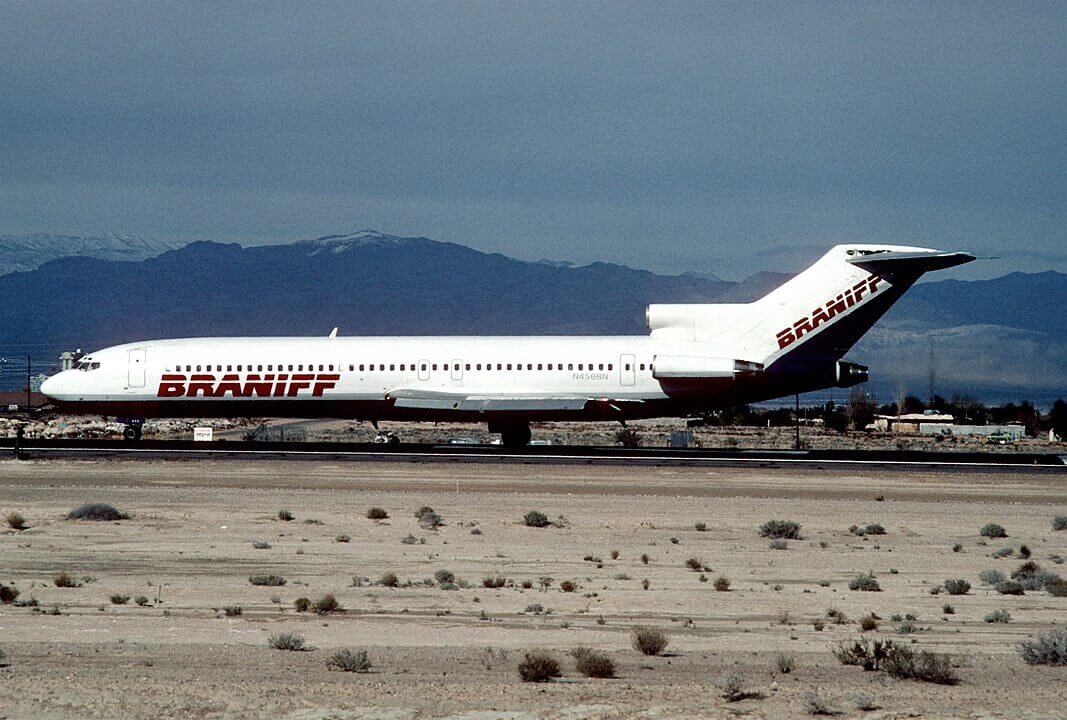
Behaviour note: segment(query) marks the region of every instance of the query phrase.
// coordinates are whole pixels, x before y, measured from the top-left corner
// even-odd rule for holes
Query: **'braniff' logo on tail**
[[[183,374],[163,374],[156,395],[161,398],[192,397],[219,398],[229,395],[233,397],[292,397],[303,396],[321,397],[326,390],[334,388],[340,378],[339,374],[310,373],[278,374],[249,374],[243,383],[236,374],[226,374],[219,380],[212,374],[194,374],[187,376]]]
[[[838,315],[863,302],[876,294],[882,281],[878,276],[873,275],[868,278],[861,280],[818,307],[809,314],[797,320],[789,326],[776,333],[779,349],[784,349],[807,334],[815,331],[820,325],[827,323]]]

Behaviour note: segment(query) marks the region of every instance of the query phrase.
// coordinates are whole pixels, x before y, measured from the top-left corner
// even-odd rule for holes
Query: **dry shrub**
[[[669,637],[660,629],[648,626],[635,626],[631,632],[632,643],[634,648],[647,656],[653,656],[661,654],[669,644]]]
[[[569,593],[574,592],[577,588],[576,582],[569,580],[565,580],[560,583],[560,588],[562,592]]]
[[[23,515],[17,512],[11,512],[6,517],[6,522],[9,527],[17,531],[21,531],[29,527]]]
[[[869,572],[868,573],[857,575],[849,582],[849,589],[855,591],[877,592],[881,590],[880,586],[873,573]]]
[[[862,617],[860,623],[862,631],[872,631],[877,630],[879,626],[876,617],[872,614]]]
[[[389,515],[387,511],[379,507],[371,507],[366,513],[366,518],[374,520],[384,520],[389,518]]]
[[[380,577],[380,585],[387,587],[396,587],[399,583],[398,577],[395,573],[387,572]]]
[[[291,651],[307,651],[311,650],[302,636],[292,632],[287,632],[276,635],[270,636],[268,640],[268,644],[270,648],[278,650]]]
[[[112,604],[121,605],[128,603],[130,599],[130,595],[115,594],[110,595],[110,601]]]
[[[861,666],[866,671],[878,671],[895,648],[893,640],[873,638],[857,638],[857,640],[842,642],[833,648],[833,653],[842,665]]]
[[[1011,615],[1007,610],[1001,609],[992,611],[984,616],[984,622],[998,624],[1003,623],[1005,624],[1011,622]]]
[[[727,577],[723,576],[718,576],[714,582],[714,590],[721,592],[726,592],[730,590],[731,582]]]
[[[335,537],[335,541],[339,543],[350,543],[351,539],[350,535],[346,534],[340,534]]]
[[[914,650],[910,647],[896,646],[882,664],[882,670],[893,677],[900,679],[909,679],[937,684],[952,685],[960,682],[949,656],[922,650]]]
[[[13,587],[0,584],[0,604],[10,604],[15,602],[20,593],[20,591]]]
[[[445,569],[440,569],[434,572],[434,579],[440,584],[455,583],[455,576],[452,571]]]
[[[293,513],[286,509],[278,510],[277,517],[278,519],[285,522],[292,521],[294,517]]]
[[[305,612],[309,611],[311,606],[311,602],[309,598],[305,597],[301,597],[294,600],[294,607],[297,612]]]
[[[1001,571],[991,569],[981,571],[978,576],[980,582],[986,585],[995,586],[1007,579],[1006,577]]]
[[[585,651],[579,653],[575,653],[576,660],[575,667],[577,671],[585,677],[596,678],[611,678],[615,677],[615,664],[610,658],[603,654],[590,650],[581,649]]]
[[[1061,629],[1055,629],[1032,640],[1025,640],[1019,643],[1017,650],[1024,662],[1031,665],[1041,665],[1060,666],[1067,665],[1067,630]]]
[[[330,592],[315,601],[312,607],[317,614],[323,615],[338,612],[343,612],[343,608],[335,596]]]
[[[787,539],[800,539],[800,525],[794,521],[782,520],[770,520],[761,525],[759,530],[761,537]]]
[[[705,567],[701,559],[693,557],[695,558],[689,558],[685,563],[686,567],[695,572],[701,571]]]
[[[1067,530],[1067,515],[1056,515],[1052,520],[1052,527],[1054,531],[1062,531]]]
[[[367,673],[372,668],[372,663],[366,651],[361,649],[355,651],[346,649],[337,652],[330,657],[326,663],[328,669],[346,672]]]
[[[542,512],[534,510],[531,510],[525,514],[523,521],[526,526],[531,527],[542,528],[548,526],[550,523],[546,514]]]
[[[980,535],[989,538],[1006,538],[1007,534],[1004,527],[995,523],[989,523],[981,528]]]
[[[249,582],[255,586],[284,586],[286,583],[286,579],[282,576],[271,574],[263,574],[259,575],[253,575],[249,577]]]
[[[525,653],[523,659],[518,666],[518,672],[523,682],[546,682],[561,675],[560,665],[557,659],[548,652],[539,650],[532,650]]]
[[[149,603],[149,599],[143,595],[139,595],[133,600],[137,605],[141,607],[147,606]]]
[[[720,687],[720,696],[728,702],[735,702],[751,698],[757,698],[762,697],[760,692],[747,689],[744,685],[744,679],[739,673],[733,673],[725,678]]]
[[[502,576],[487,576],[482,579],[483,587],[491,589],[506,587],[506,579]]]
[[[970,591],[971,587],[970,583],[964,579],[955,578],[957,579],[949,579],[944,582],[943,585],[944,590],[950,595],[965,595]]]
[[[828,700],[822,696],[818,690],[807,690],[802,697],[802,704],[805,711],[808,715],[825,716],[830,716],[837,715],[838,711],[834,708]]]
[[[120,511],[112,505],[105,503],[87,503],[73,509],[67,514],[67,520],[105,521],[115,521],[128,519],[129,515]]]
[[[54,575],[53,580],[56,587],[67,588],[76,588],[81,586],[81,582],[72,577],[69,573],[62,571]]]
[[[996,591],[1001,594],[1010,595],[1025,595],[1025,590],[1022,584],[1014,580],[1006,580],[996,585]]]
[[[781,653],[775,657],[775,667],[777,671],[783,674],[790,674],[795,667],[795,659],[793,656]]]

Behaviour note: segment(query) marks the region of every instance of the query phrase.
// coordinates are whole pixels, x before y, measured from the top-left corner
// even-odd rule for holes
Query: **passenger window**
[[[573,363],[569,363],[567,367],[567,369],[573,371],[574,368]]]
[[[609,363],[607,367],[608,371],[611,371],[613,368],[613,364]]]
[[[391,371],[395,371],[395,364],[390,364],[389,369]]]
[[[640,366],[640,370],[644,371],[646,368],[644,363],[641,363]]]
[[[365,366],[364,364],[360,364],[359,367],[359,371],[362,372],[364,371]],[[351,369],[351,366],[350,367]]]
[[[510,364],[507,364],[506,368],[508,371],[512,370],[512,364],[508,363]]]
[[[293,371],[293,367],[294,367],[291,363],[289,366],[288,364],[288,369],[290,372]]]
[[[328,366],[328,370],[332,372],[334,368],[334,367],[332,364]]]
[[[604,364],[600,363],[598,367],[599,370],[602,371],[604,370]]]
[[[479,362],[479,364],[476,364],[476,370],[480,371],[482,370],[482,366]]]
[[[628,363],[627,362],[624,366],[625,371],[629,371],[631,368],[630,364]]]
[[[583,371],[584,367],[584,365],[580,363],[578,365],[578,369],[579,371]]]
[[[436,371],[438,368],[437,364],[432,364],[432,370]]]
[[[467,363],[466,365],[465,363],[465,369],[466,371],[470,371],[471,369],[471,364]]]
[[[404,364],[400,364],[400,371],[405,371],[406,367],[406,365]]]
[[[539,363],[538,365],[537,363],[537,370],[540,371],[543,369],[543,364]]]
[[[447,363],[443,365],[443,371],[448,371],[449,369],[449,363],[448,365]]]

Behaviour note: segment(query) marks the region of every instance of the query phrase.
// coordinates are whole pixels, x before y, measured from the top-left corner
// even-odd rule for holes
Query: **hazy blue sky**
[[[1004,258],[975,270],[982,275],[1067,267],[1067,95],[1067,4],[1059,3],[456,3],[68,3],[0,1],[0,232],[127,232],[167,238],[275,242],[364,228],[452,241],[528,259],[608,260],[661,271],[703,271],[734,278],[762,268],[789,269],[835,241],[888,241],[967,249]]]

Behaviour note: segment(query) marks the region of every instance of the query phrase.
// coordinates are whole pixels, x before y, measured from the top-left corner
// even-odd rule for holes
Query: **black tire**
[[[123,431],[123,438],[128,441],[136,441],[140,439],[140,429],[133,426],[126,426]]]

